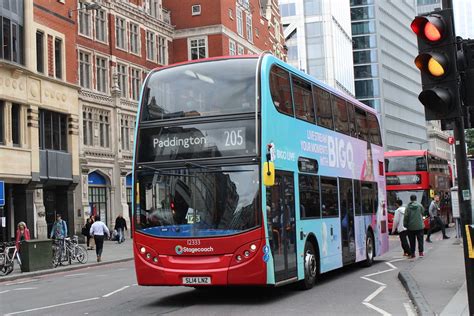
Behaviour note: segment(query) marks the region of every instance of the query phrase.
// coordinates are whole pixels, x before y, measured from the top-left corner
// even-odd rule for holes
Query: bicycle
[[[78,236],[75,235],[71,238],[67,237],[62,239],[57,239],[53,241],[53,256],[52,260],[53,262],[53,266],[56,267],[64,262],[72,263],[72,260],[76,260],[80,263],[86,263],[88,260],[88,255],[87,251],[83,246],[78,244]]]
[[[5,242],[1,244],[2,249],[0,249],[0,271],[3,275],[7,275],[11,273],[14,269],[14,260],[17,259],[19,265],[21,268],[21,261],[15,242],[9,242],[7,243]]]

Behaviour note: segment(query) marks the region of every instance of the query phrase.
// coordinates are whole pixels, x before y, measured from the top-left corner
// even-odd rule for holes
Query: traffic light
[[[461,112],[459,100],[459,84],[458,80],[459,76],[457,69],[456,38],[454,33],[452,8],[444,10],[434,11],[424,15],[415,17],[411,24],[411,28],[418,38],[418,46],[419,54],[415,60],[415,65],[420,69],[423,89],[418,98],[425,108],[425,116],[426,120],[437,120],[450,119],[461,116]]]

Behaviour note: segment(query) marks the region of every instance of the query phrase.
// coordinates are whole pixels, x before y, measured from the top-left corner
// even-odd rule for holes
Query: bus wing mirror
[[[275,183],[275,167],[273,162],[264,162],[263,167],[263,182],[265,186],[273,186]]]

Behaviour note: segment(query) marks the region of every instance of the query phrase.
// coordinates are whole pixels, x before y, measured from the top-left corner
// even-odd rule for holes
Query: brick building
[[[171,24],[175,26],[175,32],[173,33],[172,62],[176,62],[216,56],[229,55],[255,54],[264,51],[271,51],[276,57],[286,60],[286,52],[284,48],[284,41],[278,4],[276,0],[202,0],[198,1],[192,0],[163,0],[163,4],[171,13]]]
[[[1,228],[1,239],[14,238],[16,226],[21,220],[27,223],[33,237],[45,238],[57,212],[62,214],[70,226],[74,215],[74,190],[79,181],[79,163],[78,140],[79,131],[78,90],[76,84],[75,71],[76,67],[74,21],[68,17],[68,8],[75,5],[75,0],[54,1],[26,0],[22,1],[4,0],[0,6],[0,21],[3,33],[0,39],[0,125],[0,180],[5,181],[5,198],[4,217],[6,217],[6,228]]]
[[[76,191],[76,231],[80,231],[81,226],[89,214],[99,215],[106,224],[112,227],[117,215],[122,213],[126,220],[129,216],[131,193],[131,174],[135,120],[141,84],[149,70],[162,65],[168,64],[170,43],[173,31],[167,11],[162,8],[161,0],[140,0],[120,1],[98,0],[92,6],[90,2],[78,2],[78,7],[73,13],[73,19],[77,22],[75,30],[77,37],[75,60],[73,64],[77,64],[77,81],[81,89],[79,93],[80,130],[80,189]]]

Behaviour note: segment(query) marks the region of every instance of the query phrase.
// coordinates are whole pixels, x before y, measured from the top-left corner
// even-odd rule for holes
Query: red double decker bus
[[[433,197],[436,193],[440,196],[441,206],[441,216],[446,224],[452,220],[452,211],[450,195],[451,181],[451,170],[448,161],[431,153],[426,150],[402,150],[400,151],[391,151],[385,153],[385,160],[386,182],[388,210],[389,214],[388,220],[388,224],[390,231],[392,229],[393,215],[396,208],[395,203],[398,199],[402,200],[404,205],[409,204],[411,194],[417,195],[417,201],[422,204],[426,211],[427,211]],[[429,229],[429,220],[425,217],[425,229]]]

